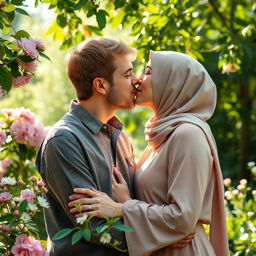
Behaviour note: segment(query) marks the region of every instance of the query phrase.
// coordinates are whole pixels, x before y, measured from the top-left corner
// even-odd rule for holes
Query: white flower
[[[83,224],[86,220],[88,216],[85,214],[82,216],[77,218],[76,221],[77,223],[83,225]]]
[[[251,217],[252,216],[255,214],[252,212],[247,212],[247,216]]]
[[[30,216],[26,213],[25,212],[23,213],[22,214],[20,218],[22,220],[26,223],[27,223],[31,220]]]
[[[38,207],[34,204],[28,204],[28,208],[32,211],[37,211],[38,209]]]
[[[100,238],[100,242],[104,244],[109,243],[111,240],[111,235],[108,233],[104,232],[101,236]]]
[[[247,165],[248,167],[252,167],[255,166],[255,162],[251,161],[252,162],[248,162]]]
[[[15,185],[17,183],[15,178],[7,177],[3,177],[1,180],[1,184],[6,185]]]
[[[49,206],[48,202],[45,200],[47,199],[45,199],[41,196],[37,196],[37,199],[40,206],[44,208],[48,208]]]
[[[13,197],[12,199],[15,201],[20,201],[20,197]]]
[[[248,239],[249,235],[246,233],[240,236],[240,240],[244,241]]]
[[[251,170],[251,171],[255,176],[256,174],[256,166],[254,166]]]

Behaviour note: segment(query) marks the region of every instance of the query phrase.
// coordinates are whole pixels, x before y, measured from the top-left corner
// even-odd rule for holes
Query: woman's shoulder
[[[172,139],[176,140],[177,139],[181,140],[185,142],[191,141],[198,142],[198,143],[201,141],[207,141],[206,137],[202,129],[198,125],[191,123],[186,123],[188,122],[178,125],[177,127],[174,131],[172,135]]]

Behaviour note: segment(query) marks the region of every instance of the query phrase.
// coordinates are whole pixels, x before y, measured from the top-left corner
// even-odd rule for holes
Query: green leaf
[[[102,33],[100,29],[98,27],[94,26],[88,25],[88,28],[94,33],[98,35],[102,35]]]
[[[25,0],[11,0],[11,2],[12,4],[20,6],[23,5],[23,1]]]
[[[8,67],[10,67],[12,75],[15,77],[19,76],[19,66],[17,62],[12,62],[8,64]]]
[[[37,8],[39,4],[39,0],[36,0],[35,3],[35,8]]]
[[[24,62],[28,62],[26,63],[33,61],[33,59],[25,55],[21,55],[23,56],[19,56],[19,60],[20,59]]]
[[[67,229],[63,229],[56,233],[52,239],[54,240],[58,240],[63,238],[67,236],[71,233],[73,229],[65,228]]]
[[[87,14],[87,16],[88,18],[92,16],[96,13],[96,8],[93,8],[89,10]]]
[[[4,34],[8,34],[10,31],[10,27],[11,26],[8,25],[4,26],[4,27],[2,31]]]
[[[44,58],[48,59],[50,62],[51,60],[48,56],[41,52],[39,52],[39,55]]]
[[[83,236],[86,241],[89,241],[91,237],[91,233],[89,229],[84,229],[83,232]]]
[[[83,236],[83,230],[78,230],[80,231],[75,232],[72,237],[72,245],[73,245],[79,241]]]
[[[16,39],[27,38],[31,37],[29,36],[31,35],[27,32],[23,30],[19,30],[15,35]]]
[[[15,11],[20,14],[23,15],[29,16],[30,18],[30,15],[24,10],[20,8],[16,8],[16,10]]]
[[[104,29],[106,25],[106,15],[105,11],[101,10],[99,10],[96,14],[96,19],[100,30]]]
[[[76,6],[75,4],[74,10],[76,10],[81,9],[81,8],[86,2],[86,0],[80,0]]]
[[[26,199],[22,201],[19,206],[19,210],[21,213],[25,211],[26,211],[27,205],[28,207],[28,203],[27,199]]]
[[[104,226],[96,227],[96,229],[95,229],[97,233],[100,233],[107,229],[109,227],[106,225],[102,225]]]
[[[5,215],[0,217],[0,221],[6,221],[10,222],[14,217],[15,216],[11,214],[7,214]]]
[[[1,9],[5,12],[11,12],[15,10],[16,8],[13,4],[9,4],[7,5]]]
[[[10,90],[12,86],[12,80],[13,78],[11,72],[10,72],[3,68],[0,68],[0,84],[1,88],[7,92],[7,94]]]
[[[115,228],[122,231],[126,231],[129,232],[133,230],[129,227],[122,224],[117,224],[112,226],[114,227],[112,228]]]
[[[67,22],[66,17],[64,13],[62,13],[58,15],[56,19],[57,24],[61,27],[62,27],[62,28],[66,26]]]

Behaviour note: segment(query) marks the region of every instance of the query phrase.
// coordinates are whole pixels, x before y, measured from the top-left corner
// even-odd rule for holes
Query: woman
[[[123,216],[125,224],[133,229],[133,232],[127,232],[126,237],[130,256],[156,255],[187,256],[229,256],[228,248],[225,217],[222,176],[218,158],[216,145],[209,126],[206,122],[213,114],[216,103],[216,86],[203,66],[195,60],[187,55],[175,52],[159,52],[151,51],[150,57],[151,61],[147,67],[141,83],[140,89],[137,94],[136,104],[148,107],[154,111],[154,116],[145,124],[145,133],[148,144],[138,164],[136,175],[137,200],[130,200],[129,194],[125,193],[125,183],[117,170],[116,172],[122,184],[118,184],[113,178],[113,190],[117,200],[126,203],[117,203],[108,198],[104,193],[87,189],[77,189],[75,193],[83,193],[92,198],[83,201],[75,200],[71,206],[78,202],[88,205],[84,207],[88,215],[95,214],[100,217],[107,215],[111,217],[118,216]],[[181,249],[171,248],[167,245],[182,239],[193,230],[197,231],[195,237],[189,245]],[[202,223],[210,225],[210,241],[205,233]],[[73,195],[73,199],[79,198]]]

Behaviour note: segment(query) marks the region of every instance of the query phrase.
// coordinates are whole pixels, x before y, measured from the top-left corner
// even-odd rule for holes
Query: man
[[[101,38],[96,40],[90,40],[80,45],[74,52],[69,55],[67,62],[67,71],[70,79],[76,91],[77,100],[71,103],[70,111],[51,128],[38,153],[36,164],[49,190],[47,197],[50,206],[45,212],[45,218],[48,236],[48,248],[50,255],[73,256],[87,255],[108,256],[123,255],[118,251],[108,247],[95,238],[89,243],[83,240],[71,247],[71,236],[57,241],[51,241],[52,237],[60,230],[64,228],[72,228],[77,225],[75,218],[70,212],[68,206],[68,196],[72,194],[75,187],[93,187],[112,196],[111,181],[112,170],[115,165],[123,174],[133,196],[133,173],[135,168],[132,149],[127,137],[122,131],[122,124],[113,116],[116,111],[122,109],[129,109],[134,107],[134,98],[132,82],[134,78],[132,71],[133,70],[131,61],[135,54],[134,50],[123,43],[107,39]],[[112,229],[111,236],[122,243],[118,246],[122,249],[126,248],[124,232]],[[101,220],[97,221],[93,225],[100,225]]]
[[[103,244],[95,237],[88,242],[81,240],[72,247],[70,236],[60,240],[52,241],[52,237],[63,228],[73,228],[77,226],[75,218],[70,212],[68,207],[69,197],[73,192],[73,188],[79,187],[90,188],[96,188],[112,197],[111,177],[113,172],[113,168],[117,167],[124,177],[129,187],[132,197],[134,196],[133,187],[133,176],[135,168],[132,147],[127,137],[122,131],[122,125],[114,116],[116,111],[122,109],[131,109],[134,105],[133,80],[137,81],[132,72],[133,70],[131,61],[135,54],[134,50],[123,43],[108,39],[101,38],[83,43],[67,57],[67,69],[68,75],[76,91],[77,100],[72,102],[68,113],[51,128],[38,153],[36,161],[37,167],[47,185],[49,191],[47,197],[50,206],[45,212],[45,218],[48,237],[48,251],[55,256],[104,256],[117,256],[126,254],[112,248],[107,244]],[[114,229],[110,231],[112,239],[120,242],[119,249],[126,249],[124,232]],[[98,219],[93,222],[94,227],[102,225],[102,220]]]

